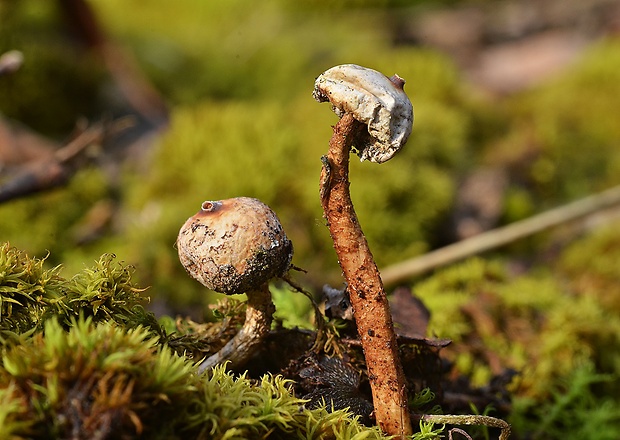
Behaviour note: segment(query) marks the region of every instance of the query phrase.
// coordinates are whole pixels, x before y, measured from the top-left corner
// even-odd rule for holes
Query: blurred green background
[[[294,277],[316,293],[324,283],[341,286],[340,272],[320,208],[318,186],[321,161],[337,116],[311,98],[314,78],[336,64],[354,63],[403,77],[415,110],[415,126],[408,144],[395,158],[382,166],[352,160],[351,191],[359,218],[380,268],[421,254],[459,238],[454,224],[465,180],[483,170],[493,169],[503,177],[490,190],[496,205],[488,228],[508,223],[620,184],[620,125],[617,120],[620,91],[620,42],[617,37],[620,9],[615,1],[591,0],[584,2],[403,1],[183,0],[88,0],[108,44],[123,49],[134,70],[107,58],[88,39],[93,27],[76,30],[75,0],[0,0],[0,54],[15,49],[24,53],[22,69],[0,78],[0,110],[4,124],[17,124],[63,146],[83,119],[92,123],[133,115],[138,122],[128,138],[111,138],[88,166],[80,167],[67,186],[0,204],[0,240],[47,260],[50,266],[62,264],[65,277],[80,270],[108,251],[136,267],[137,284],[147,287],[155,311],[208,316],[207,305],[215,299],[183,272],[174,245],[179,228],[205,201],[240,196],[257,197],[275,209],[295,247],[294,264],[308,271]],[[434,313],[430,332],[456,341],[452,358],[461,370],[483,384],[495,372],[470,349],[481,340],[495,351],[502,365],[530,371],[521,389],[528,399],[550,399],[552,408],[575,410],[572,427],[574,436],[546,438],[616,438],[617,430],[591,437],[604,423],[620,419],[618,399],[599,405],[592,393],[610,377],[617,380],[620,318],[618,254],[620,235],[612,225],[597,233],[540,234],[491,254],[499,263],[474,260],[412,284]],[[139,71],[165,104],[165,111],[147,106],[138,111],[118,81],[118,69],[129,77]],[[468,303],[485,304],[499,328],[485,336],[463,309]],[[515,423],[543,420],[551,409],[523,399]],[[2,184],[29,162],[13,163],[2,159],[0,179]],[[286,302],[279,309],[291,314],[304,305],[285,301],[279,290],[275,300]],[[581,397],[580,406],[561,400],[562,393],[571,389]],[[0,131],[0,160],[12,147]],[[501,65],[502,49],[515,49],[517,54]],[[160,118],[148,119],[150,109]]]
[[[113,251],[122,259],[136,265],[142,283],[153,286],[151,296],[171,298],[174,304],[201,301],[201,287],[184,276],[173,245],[182,222],[198,210],[202,201],[243,195],[262,199],[278,213],[296,248],[295,264],[309,271],[306,282],[315,287],[327,282],[340,284],[339,271],[319,205],[318,188],[321,155],[325,153],[336,116],[311,98],[314,78],[332,65],[355,62],[390,74],[396,72],[408,80],[407,88],[417,109],[416,128],[407,149],[387,166],[353,163],[352,189],[360,219],[379,263],[384,265],[426,251],[438,220],[447,213],[452,200],[456,175],[474,162],[476,127],[485,117],[484,110],[459,81],[458,73],[448,59],[428,49],[393,45],[390,34],[394,11],[387,4],[310,4],[299,8],[294,2],[266,1],[258,9],[252,2],[123,2],[90,2],[106,32],[132,52],[143,70],[170,106],[170,125],[148,145],[148,152],[125,161],[113,176],[98,167],[80,171],[66,189],[7,203],[0,208],[1,238],[37,256],[50,251],[50,264],[61,263],[72,272],[105,251]],[[43,134],[63,140],[81,116],[96,120],[104,115],[123,113],[103,66],[71,38],[53,2],[29,1],[2,3],[3,51],[18,47],[25,55],[24,69],[0,82],[0,108],[7,117],[17,119]],[[114,199],[115,211],[109,225],[95,239],[83,245],[76,242],[91,209],[105,199]]]
[[[319,157],[324,154],[336,116],[311,99],[314,77],[335,64],[354,63],[404,77],[415,109],[415,127],[407,147],[393,160],[381,166],[353,161],[352,192],[360,220],[380,267],[423,253],[449,240],[445,228],[453,208],[460,179],[480,167],[499,167],[509,175],[509,186],[502,194],[499,222],[507,222],[618,183],[620,126],[616,122],[620,52],[617,41],[601,37],[586,48],[575,63],[551,79],[511,95],[498,97],[470,84],[450,53],[407,35],[432,7],[449,8],[440,2],[349,1],[345,2],[268,0],[258,6],[249,1],[92,1],[88,2],[108,40],[126,49],[168,106],[170,117],[167,127],[143,132],[141,149],[103,160],[104,166],[82,168],[65,188],[0,205],[0,239],[41,257],[50,251],[49,264],[61,263],[72,273],[107,251],[136,266],[142,284],[151,286],[151,297],[175,305],[203,303],[202,287],[184,276],[173,246],[179,226],[198,209],[202,201],[243,195],[260,198],[277,212],[296,247],[295,264],[309,271],[300,281],[315,288],[325,283],[340,284],[339,271],[318,202]],[[0,80],[0,108],[5,118],[16,120],[47,137],[65,143],[80,117],[93,122],[132,113],[105,65],[74,30],[75,19],[59,6],[82,2],[28,0],[0,2],[0,52],[18,48],[26,58],[21,70]],[[448,3],[483,8],[494,2]],[[439,34],[450,34],[449,21]],[[96,228],[90,224],[107,215]]]
[[[502,170],[509,182],[502,192],[496,224],[509,222],[619,183],[620,156],[617,148],[620,132],[615,113],[620,86],[620,47],[610,36],[594,37],[567,68],[515,93],[497,95],[469,81],[458,56],[411,33],[433,9],[453,11],[464,5],[487,11],[495,2],[265,1],[258,6],[249,1],[88,1],[106,39],[126,51],[168,106],[169,123],[144,127],[137,142],[126,142],[93,166],[80,169],[67,187],[0,205],[0,239],[40,257],[50,252],[49,264],[63,264],[71,274],[104,252],[115,252],[119,258],[135,265],[141,284],[151,286],[150,295],[173,308],[205,303],[202,287],[184,275],[173,246],[179,226],[207,200],[249,195],[263,200],[278,213],[296,248],[294,263],[309,272],[298,278],[311,288],[342,282],[318,200],[319,157],[324,154],[336,116],[311,98],[316,75],[336,64],[355,63],[404,78],[415,109],[415,127],[407,147],[389,163],[379,166],[353,161],[351,176],[354,202],[379,267],[417,255],[452,240],[449,224],[462,178],[485,166]],[[66,142],[81,117],[93,122],[134,113],[106,64],[75,27],[77,14],[66,13],[76,1],[6,0],[0,1],[0,52],[18,48],[26,59],[20,71],[0,79],[0,112],[8,118],[60,143]],[[449,20],[438,34],[451,36]]]

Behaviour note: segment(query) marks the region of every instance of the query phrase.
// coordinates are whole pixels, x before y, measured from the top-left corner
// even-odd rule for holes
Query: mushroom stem
[[[349,113],[345,113],[335,127],[329,146],[329,151],[321,173],[321,202],[341,268],[346,281],[354,314],[366,361],[368,376],[373,396],[374,412],[377,423],[384,432],[401,438],[412,433],[409,411],[408,412],[406,382],[399,356],[397,343],[387,299],[379,272],[357,218],[350,195],[348,173],[350,149],[359,137],[367,135],[365,125],[359,122]]]
[[[223,362],[228,361],[237,368],[245,364],[255,353],[270,330],[273,316],[275,309],[267,282],[258,289],[246,293],[247,297],[247,302],[246,315],[243,327],[239,331],[229,342],[217,352],[202,362],[198,369],[199,374]]]

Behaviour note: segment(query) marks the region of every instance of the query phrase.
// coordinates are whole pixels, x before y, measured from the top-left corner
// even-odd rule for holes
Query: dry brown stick
[[[105,130],[103,124],[96,124],[87,128],[65,146],[55,152],[52,158],[33,162],[26,165],[13,177],[9,181],[0,183],[0,203],[57,187],[66,184],[74,173],[80,168],[81,161],[85,162],[89,160],[87,153],[88,148],[101,142],[105,134]]]
[[[620,185],[605,191],[531,217],[500,228],[494,229],[414,258],[387,267],[380,271],[384,284],[389,285],[398,283],[437,268],[512,242],[552,227],[578,219],[598,211],[620,204]]]
[[[346,282],[365,356],[373,398],[375,416],[378,424],[385,433],[402,437],[412,433],[409,412],[407,406],[407,394],[405,378],[400,360],[389,307],[379,272],[359,223],[350,197],[348,171],[350,150],[357,137],[365,133],[365,125],[355,120],[351,114],[345,114],[334,128],[334,132],[329,144],[329,151],[322,170],[321,179],[321,201],[332,239]]]
[[[504,420],[493,417],[481,415],[447,415],[431,414],[429,415],[421,415],[415,417],[421,420],[438,424],[457,425],[473,425],[486,426],[500,429],[501,431],[498,440],[508,440],[511,432],[511,425],[504,421]]]
[[[27,196],[35,193],[53,189],[67,184],[77,171],[91,164],[101,157],[101,144],[109,138],[121,133],[132,125],[132,120],[128,117],[109,122],[98,122],[81,129],[71,141],[51,154],[25,163],[13,172],[11,176],[5,179],[0,179],[0,203]]]

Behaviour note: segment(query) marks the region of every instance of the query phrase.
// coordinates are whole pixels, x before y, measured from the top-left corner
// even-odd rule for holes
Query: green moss
[[[172,431],[172,424],[157,423],[157,414],[166,410],[171,416],[180,414],[186,407],[182,396],[193,389],[188,379],[192,373],[187,362],[171,354],[166,347],[156,350],[157,339],[149,338],[149,332],[142,328],[126,330],[110,321],[95,327],[89,319],[74,321],[68,334],[55,320],[46,321],[44,330],[27,343],[13,347],[3,357],[2,381],[5,386],[15,384],[23,396],[30,396],[29,409],[32,435],[39,438],[61,438],[76,430],[83,434],[100,432],[108,436],[112,428],[121,432],[148,433],[163,433]]]
[[[433,312],[429,328],[432,333],[452,339],[454,343],[445,353],[455,360],[461,372],[483,379],[490,377],[488,353],[505,368],[511,368],[522,372],[519,385],[521,393],[543,398],[548,392],[548,385],[559,378],[565,377],[587,359],[596,359],[600,371],[611,372],[619,363],[620,359],[610,347],[620,347],[620,313],[608,309],[592,295],[567,291],[550,273],[544,271],[514,278],[502,273],[498,266],[478,260],[472,260],[440,272],[416,287],[416,292]],[[481,343],[485,349],[474,348]]]
[[[286,328],[292,328],[296,327],[308,329],[313,329],[317,326],[313,322],[314,312],[310,299],[301,293],[292,291],[286,286],[275,288],[272,286],[270,290],[272,294],[273,301],[276,306],[276,311],[273,318],[281,321]]]
[[[620,236],[615,227],[610,226],[596,231],[581,238],[570,245],[562,255],[557,264],[558,273],[562,275],[581,307],[576,310],[577,317],[575,318],[581,327],[582,334],[597,347],[615,347],[618,343],[618,316],[620,316],[620,306],[617,271],[614,267],[615,256],[620,248]],[[620,371],[620,358],[614,350],[608,349],[596,350],[591,356],[600,370],[607,373]],[[589,317],[592,321],[587,321]]]
[[[59,271],[58,267],[48,270],[43,269],[44,260],[29,259],[24,253],[4,243],[0,248],[0,336],[3,343],[24,333],[40,328],[45,313],[51,308],[56,312],[63,312],[63,307],[60,302],[63,295],[63,289],[61,280],[58,275]]]
[[[267,436],[274,438],[342,439],[383,438],[377,428],[366,428],[344,411],[329,412],[322,408],[312,410],[304,409],[304,402],[291,394],[290,383],[279,376],[264,376],[257,383],[243,376],[236,378],[225,372],[224,366],[215,368],[209,377],[197,377],[190,361],[182,356],[177,356],[151,336],[149,330],[139,327],[128,330],[110,321],[95,325],[90,319],[73,321],[68,332],[54,320],[47,321],[43,332],[3,354],[3,366],[0,370],[0,398],[3,403],[0,415],[5,422],[0,429],[8,435],[35,438],[65,438],[69,434],[87,438],[97,435],[106,438],[130,435],[152,438],[253,438]]]
[[[149,326],[154,333],[160,333],[160,329],[152,314],[146,311],[143,306],[146,298],[139,296],[143,289],[139,289],[134,286],[131,279],[132,269],[114,261],[114,255],[104,254],[92,269],[85,269],[70,280],[60,276],[60,267],[44,270],[44,259],[32,258],[6,243],[0,247],[0,334],[3,343],[7,344],[30,336],[35,332],[40,331],[47,320],[51,318],[59,320],[66,325],[79,316],[90,316],[96,321],[111,321],[123,324],[130,328],[142,325]]]
[[[528,438],[537,439],[557,438],[568,439],[579,439],[592,438],[613,440],[620,435],[619,423],[620,419],[620,405],[616,399],[606,397],[602,398],[595,393],[596,387],[605,387],[617,379],[616,376],[597,373],[591,362],[585,362],[574,370],[565,378],[553,385],[551,391],[552,397],[544,402],[538,402],[529,398],[517,397],[514,402],[515,408],[510,422],[518,433],[527,433]]]
[[[439,272],[434,276],[416,285],[414,289],[416,293],[433,313],[429,325],[429,332],[439,337],[452,339],[458,347],[468,333],[472,330],[467,318],[462,312],[461,308],[475,300],[481,292],[487,291],[506,280],[507,275],[499,263],[490,263],[480,259],[472,259]]]
[[[511,387],[516,402],[512,414],[519,435],[534,434],[534,438],[587,438],[596,431],[596,423],[602,423],[603,438],[611,438],[618,433],[614,423],[619,418],[616,381],[620,360],[620,312],[599,288],[609,282],[613,286],[615,274],[604,269],[610,254],[603,251],[613,249],[618,234],[608,230],[585,238],[568,248],[557,268],[533,271],[519,276],[510,275],[499,263],[473,259],[438,272],[416,286],[415,291],[433,312],[429,328],[431,334],[452,339],[453,343],[442,351],[443,355],[454,362],[455,374],[463,374],[481,387],[506,369],[514,369],[518,374]],[[571,416],[572,410],[580,414]]]
[[[620,312],[620,275],[615,264],[620,256],[620,236],[616,227],[610,226],[599,230],[571,244],[561,257],[558,263],[558,267],[562,274],[570,280],[572,287],[583,295],[592,295],[604,305],[616,312]]]
[[[289,388],[290,383],[278,376],[264,376],[254,385],[244,375],[237,379],[223,372],[223,367],[214,369],[213,379],[205,382],[196,401],[196,412],[190,416],[188,422],[191,429],[198,429],[199,438],[255,438],[268,435],[272,438],[343,439],[378,439],[382,437],[376,428],[366,428],[359,425],[356,420],[343,411],[328,412],[323,408],[312,410],[303,409],[303,401],[291,395]]]
[[[0,438],[15,439],[23,438],[20,435],[31,432],[31,428],[34,423],[34,420],[29,419],[26,397],[20,394],[15,383],[10,383],[6,386],[0,387]]]
[[[59,277],[59,268],[43,270],[43,260],[34,259],[5,244],[0,250],[0,288],[2,313],[0,317],[4,347],[0,369],[0,432],[7,437],[64,438],[68,436],[113,438],[128,434],[157,438],[248,438],[267,436],[274,438],[302,437],[312,439],[382,438],[377,428],[366,428],[345,411],[328,412],[325,408],[305,410],[304,402],[292,394],[291,383],[278,376],[265,376],[257,382],[243,376],[235,378],[221,366],[212,371],[208,377],[198,377],[192,359],[177,354],[179,337],[171,338],[141,306],[140,290],[132,284],[130,267],[114,263],[112,255],[103,255],[92,269],[85,269],[70,279]],[[184,327],[188,334],[199,329],[194,325]]]

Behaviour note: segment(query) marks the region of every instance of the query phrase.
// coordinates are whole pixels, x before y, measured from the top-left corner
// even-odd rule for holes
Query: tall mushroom
[[[229,295],[246,293],[247,297],[247,307],[244,325],[234,337],[218,352],[206,359],[199,367],[200,373],[228,359],[236,367],[241,366],[250,359],[270,329],[274,309],[268,284],[271,279],[284,276],[291,267],[293,247],[285,233],[276,214],[265,204],[255,198],[239,197],[218,201],[205,201],[198,213],[188,219],[182,227],[177,238],[177,244],[180,261],[190,275],[211,290]]]
[[[321,74],[316,80],[313,96],[320,102],[330,101],[333,109],[341,118],[334,128],[327,155],[322,157],[323,166],[321,176],[321,201],[324,213],[347,286],[366,361],[376,420],[381,429],[388,434],[402,437],[412,433],[407,401],[406,382],[399,356],[396,338],[386,296],[379,272],[359,223],[350,197],[348,171],[350,150],[355,147],[362,160],[380,163],[387,161],[404,145],[411,131],[413,122],[413,109],[410,101],[403,90],[404,81],[396,75],[390,79],[375,70],[349,64],[334,67]]]

